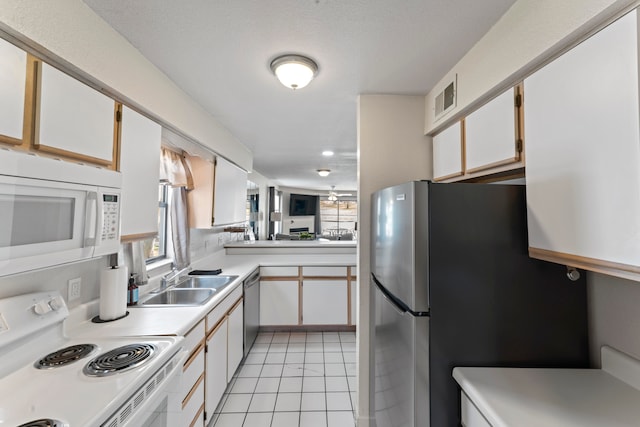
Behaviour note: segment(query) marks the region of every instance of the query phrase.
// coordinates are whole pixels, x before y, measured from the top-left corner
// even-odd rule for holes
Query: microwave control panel
[[[119,201],[119,196],[115,194],[103,194],[103,216],[102,233],[101,238],[103,241],[108,240],[119,240],[119,222],[120,214],[119,210],[120,206]]]

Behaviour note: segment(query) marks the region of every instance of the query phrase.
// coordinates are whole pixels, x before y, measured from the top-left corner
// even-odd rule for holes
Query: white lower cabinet
[[[207,421],[212,417],[217,406],[227,386],[227,341],[228,337],[227,320],[225,316],[222,321],[210,332],[207,338],[206,369],[206,399],[205,410],[207,417]]]
[[[228,336],[227,343],[228,347],[227,352],[227,380],[230,381],[241,362],[243,357],[243,340],[244,336],[243,327],[244,316],[243,307],[243,300],[239,300],[229,313],[227,319]]]
[[[227,296],[214,308],[210,311],[206,318],[207,337],[206,341],[205,406],[205,422],[209,422],[213,416],[214,412],[243,357],[243,309],[242,286],[239,286]]]
[[[346,325],[348,321],[348,301],[347,280],[304,280],[302,290],[303,310],[303,324],[310,325]]]
[[[190,353],[185,363],[184,362],[181,381],[180,396],[182,400],[182,412],[180,418],[180,426],[187,427],[198,425],[203,425],[196,422],[197,418],[202,416],[204,409],[205,396],[204,391],[205,365],[205,348],[204,344],[205,332],[205,322],[202,320],[186,334],[183,344],[184,348]]]
[[[262,280],[260,283],[260,325],[298,325],[299,309],[299,299],[298,292],[299,282],[296,280]]]

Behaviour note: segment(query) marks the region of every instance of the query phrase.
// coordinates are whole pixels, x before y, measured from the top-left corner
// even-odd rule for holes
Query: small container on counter
[[[135,279],[134,274],[131,274],[129,278],[128,291],[127,301],[127,305],[131,306],[137,304],[139,297],[139,291],[138,287],[135,282]]]

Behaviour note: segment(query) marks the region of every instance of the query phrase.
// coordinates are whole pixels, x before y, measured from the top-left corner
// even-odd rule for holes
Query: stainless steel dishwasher
[[[244,310],[244,356],[246,357],[254,342],[258,333],[260,317],[260,288],[259,284],[260,278],[260,272],[259,268],[250,274],[250,276],[243,282]]]

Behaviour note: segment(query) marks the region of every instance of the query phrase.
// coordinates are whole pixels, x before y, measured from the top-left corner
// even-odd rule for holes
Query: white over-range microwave
[[[117,172],[0,148],[0,277],[21,272],[88,259],[118,252],[120,243],[121,174]]]

